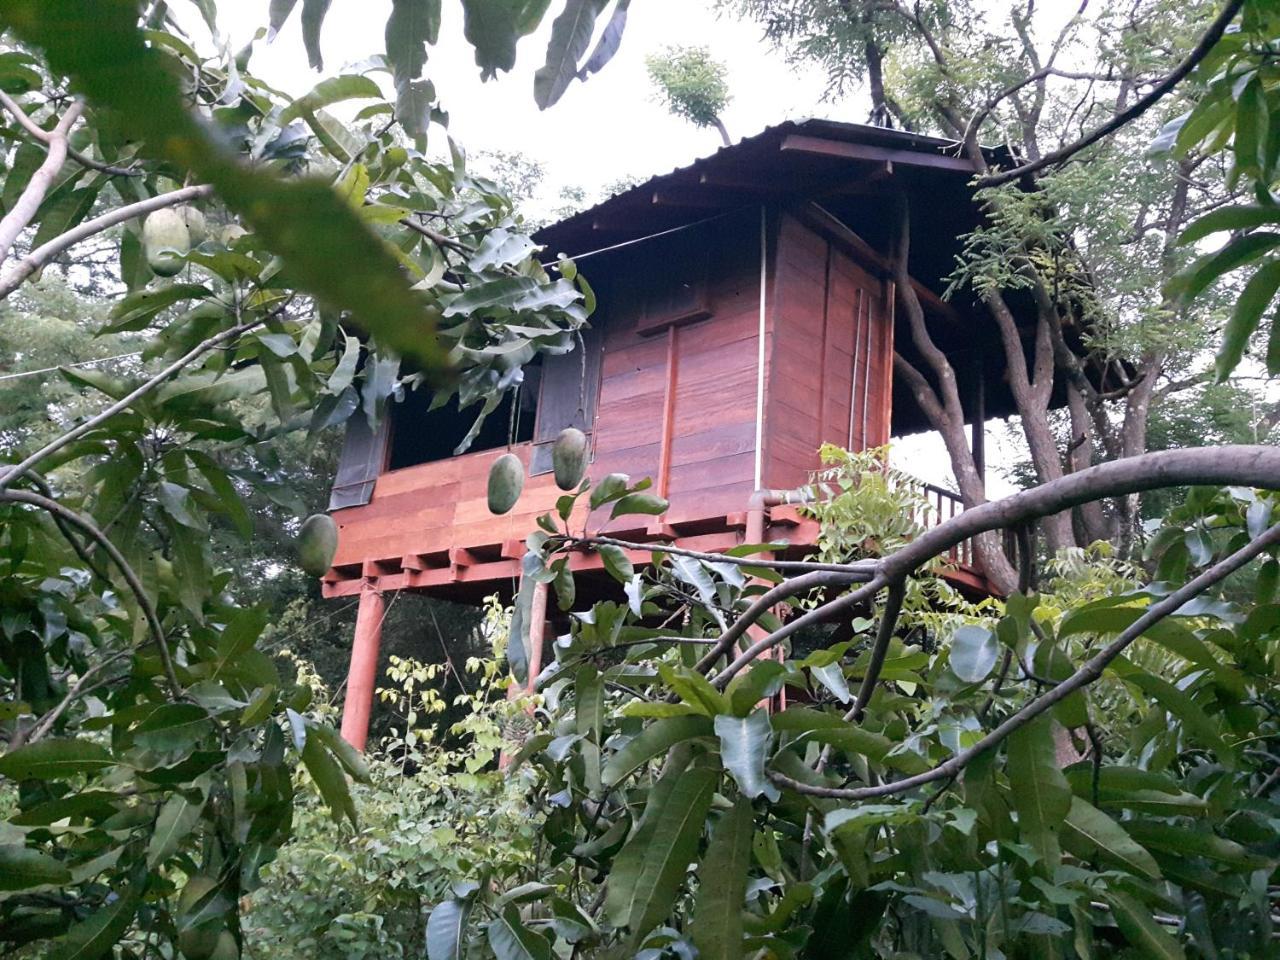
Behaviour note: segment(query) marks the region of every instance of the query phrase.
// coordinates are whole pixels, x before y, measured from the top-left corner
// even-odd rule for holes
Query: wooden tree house
[[[591,437],[593,478],[614,472],[650,477],[671,510],[646,526],[611,531],[713,552],[756,540],[787,541],[798,555],[816,541],[817,527],[793,506],[769,505],[768,492],[804,485],[826,440],[854,450],[884,445],[892,437],[929,428],[913,397],[893,377],[894,350],[915,361],[908,334],[895,321],[896,293],[886,258],[897,203],[908,199],[913,240],[909,268],[935,338],[955,363],[971,411],[979,461],[984,419],[1013,412],[995,333],[977,312],[938,296],[964,236],[980,222],[969,186],[971,168],[946,141],[885,129],[823,121],[782,124],[686,167],[652,179],[540,232],[548,253],[576,257],[600,299],[582,350],[534,366],[521,396],[519,454],[531,474],[512,513],[493,517],[485,504],[489,465],[506,450],[509,416],[494,414],[494,430],[465,455],[448,455],[472,418],[447,407],[428,414],[423,400],[397,404],[376,433],[358,416],[351,421],[329,507],[341,530],[337,555],[322,587],[327,597],[361,596],[344,717],[343,734],[362,747],[367,728],[386,591],[414,590],[466,602],[516,589],[525,538],[560,494],[550,475],[550,444],[565,426],[576,425]],[[951,576],[972,590],[986,589],[981,571],[963,551]],[[934,488],[940,519],[960,511],[956,496]],[[575,562],[589,577],[599,558],[584,552]]]

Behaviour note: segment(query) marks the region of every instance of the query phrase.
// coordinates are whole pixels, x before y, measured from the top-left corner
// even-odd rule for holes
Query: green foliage
[[[1280,210],[1273,192],[1280,170],[1280,84],[1274,65],[1280,36],[1280,13],[1272,3],[1250,1],[1243,5],[1239,29],[1226,34],[1196,69],[1203,89],[1193,109],[1169,122],[1150,146],[1153,152],[1172,152],[1182,155],[1226,153],[1228,186],[1249,193],[1248,202],[1239,202],[1207,212],[1184,230],[1179,242],[1189,244],[1224,233],[1228,238],[1218,249],[1200,256],[1170,281],[1167,291],[1188,301],[1225,277],[1245,269],[1249,274],[1225,328],[1215,367],[1220,380],[1235,370],[1280,288],[1280,262],[1272,256],[1280,236],[1273,229],[1280,221]],[[1272,375],[1280,374],[1280,339],[1272,333],[1266,353],[1266,366]]]
[[[1165,594],[1267,526],[1270,497],[1208,488],[1197,490],[1150,540],[1155,579],[1129,564],[1065,558],[1051,570],[1052,595],[1011,595],[982,626],[918,625],[889,641],[877,692],[858,721],[846,714],[847,689],[865,676],[874,628],[811,655],[756,660],[746,671],[705,650],[765,587],[746,576],[772,576],[763,566],[665,554],[630,572],[628,605],[604,600],[572,616],[538,682],[544,711],[518,759],[537,773],[529,794],[545,842],[531,886],[462,887],[442,897],[433,958],[490,950],[496,955],[621,954],[828,957],[979,956],[1270,956],[1279,800],[1268,743],[1277,737],[1274,578],[1247,607],[1220,595],[1202,597],[1155,626],[1087,686],[968,762],[962,774],[895,791],[893,783],[944,764],[1067,676]],[[531,539],[526,577],[546,580],[580,540],[551,515]],[[838,497],[856,497],[864,469],[869,510],[896,494],[873,462],[827,452],[842,469],[858,468]],[[630,481],[611,479],[586,496],[601,510],[624,497]],[[848,501],[836,508],[861,535],[875,527]],[[784,689],[788,706],[759,706]]]
[[[707,48],[672,46],[659,53],[648,55],[645,61],[650,79],[663,103],[674,114],[700,127],[717,126],[731,98],[724,65],[713,58]]]
[[[494,660],[470,658],[455,679],[467,689],[446,701],[440,693],[446,667],[407,660],[394,662],[380,696],[401,713],[398,728],[369,759],[369,782],[352,789],[358,829],[354,832],[334,824],[323,807],[311,801],[298,805],[291,842],[265,872],[263,886],[250,899],[244,919],[246,956],[297,960],[333,956],[360,958],[418,957],[430,929],[438,933],[448,908],[435,906],[455,889],[489,883],[504,891],[536,877],[539,817],[531,813],[528,773],[509,778],[494,767],[509,719],[525,706],[506,699],[506,676]],[[447,710],[462,717],[456,724],[431,729],[416,726],[421,716]],[[330,693],[304,663],[299,665],[300,679],[311,686],[316,703],[328,703]]]
[[[64,367],[43,395],[24,377],[23,419],[5,425],[5,450],[23,466],[0,475],[0,774],[4,804],[0,943],[44,955],[240,955],[242,902],[292,831],[297,785],[324,802],[297,808],[355,829],[359,817],[349,784],[371,776],[362,758],[337,736],[307,682],[298,683],[263,649],[323,631],[328,618],[284,617],[263,637],[269,614],[251,598],[296,599],[307,587],[283,548],[324,493],[305,466],[315,439],[354,415],[376,421],[392,396],[419,386],[485,411],[537,353],[567,351],[589,312],[586,283],[568,263],[548,271],[505,195],[491,181],[471,177],[456,145],[443,163],[419,152],[435,93],[412,77],[390,104],[365,72],[322,79],[310,93],[292,100],[252,76],[252,48],[236,53],[178,30],[164,3],[140,19],[136,3],[8,3],[0,10],[13,93],[3,189],[6,214],[23,218],[0,288],[9,300],[4,348],[30,368],[51,352],[59,362],[130,353],[118,363]],[[153,273],[134,203],[175,216],[175,187],[192,181],[212,187],[182,194],[182,239]],[[87,310],[63,307],[56,277],[31,287],[31,248],[50,242],[68,262],[65,277],[98,298]],[[41,130],[75,122],[73,153],[47,189],[39,176]],[[324,4],[303,2],[304,36],[313,56]],[[420,4],[400,5],[416,38],[433,39]],[[88,231],[96,266],[79,267],[76,228]],[[350,100],[363,101],[351,122],[339,122],[327,109]],[[293,5],[276,3],[270,13],[277,26]],[[89,232],[89,217],[101,213],[112,222]],[[359,70],[392,70],[378,58]]]

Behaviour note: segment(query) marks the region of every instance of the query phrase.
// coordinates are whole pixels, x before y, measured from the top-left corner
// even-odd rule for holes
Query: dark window
[[[402,401],[390,405],[391,445],[387,469],[392,470],[450,458],[473,426],[482,406],[481,402],[459,410],[456,396],[439,408],[430,411],[431,390],[425,389],[407,391]],[[516,394],[508,390],[499,404],[488,416],[466,452],[473,452],[507,446],[511,434],[513,401],[516,405],[514,443],[526,442],[533,438],[537,400],[541,369],[536,361],[525,368],[525,382]]]
[[[576,427],[591,437],[593,432],[602,358],[602,338],[598,326],[581,330],[583,343],[568,354],[546,357],[544,363],[530,475],[547,474],[552,468],[550,447],[561,431],[569,427]]]

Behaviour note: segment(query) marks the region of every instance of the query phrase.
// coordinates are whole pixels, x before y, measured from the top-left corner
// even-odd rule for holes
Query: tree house
[[[517,587],[524,539],[560,494],[551,477],[550,444],[563,428],[576,425],[591,437],[593,478],[614,472],[649,478],[671,505],[669,513],[638,529],[633,518],[611,532],[715,552],[746,542],[753,509],[763,516],[760,534],[801,554],[816,541],[817,525],[790,506],[765,507],[766,493],[806,484],[826,440],[854,450],[884,445],[892,437],[929,428],[914,399],[893,377],[895,349],[915,361],[909,336],[895,320],[896,292],[886,258],[898,203],[909,200],[913,241],[908,265],[935,339],[953,359],[973,413],[975,442],[980,445],[984,418],[1013,412],[994,331],[976,313],[938,296],[964,236],[980,222],[968,183],[972,170],[949,142],[897,131],[820,120],[779,125],[681,169],[651,179],[539,233],[548,253],[575,257],[599,296],[582,349],[532,365],[517,399],[518,453],[530,473],[522,497],[510,515],[492,516],[485,505],[488,468],[506,449],[511,410],[498,410],[469,453],[449,455],[473,418],[450,407],[428,412],[425,397],[396,404],[377,431],[353,416],[329,504],[340,531],[338,552],[322,587],[327,597],[362,596],[343,733],[362,746],[371,699],[384,592],[409,589],[467,602]],[[981,572],[962,551],[952,576],[974,590],[986,588]],[[955,496],[934,488],[940,520],[959,511]],[[599,559],[586,553],[576,559],[588,575]]]

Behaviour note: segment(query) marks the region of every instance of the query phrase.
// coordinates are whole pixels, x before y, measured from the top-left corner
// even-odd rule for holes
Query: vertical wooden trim
[[[864,451],[868,446],[868,425],[870,394],[870,386],[875,348],[874,338],[875,330],[875,320],[871,298],[868,297],[865,313],[866,339],[866,351],[863,376],[861,406],[861,431],[859,449]]]
[[[382,592],[374,583],[366,583],[361,592],[342,715],[341,736],[356,750],[363,751],[366,747],[373,698],[382,626],[386,608]]]
[[[825,415],[828,398],[827,389],[827,358],[829,334],[829,312],[832,289],[831,279],[832,245],[824,240],[826,251],[824,269],[823,303],[819,366],[819,394],[817,439],[820,445],[826,442],[825,435],[826,419]]]
[[[676,394],[678,386],[678,344],[679,328],[671,325],[667,330],[666,379],[664,391],[664,401],[657,489],[657,496],[666,497],[668,493],[674,425]]]
[[[854,304],[852,356],[850,374],[849,419],[847,444],[845,448],[851,452],[856,451],[855,442],[855,428],[858,411],[857,399],[858,368],[861,351],[863,316],[863,308],[866,297],[864,288],[859,284]]]
[[[883,442],[886,446],[892,438],[892,410],[895,367],[894,361],[896,346],[895,336],[896,322],[896,285],[891,279],[887,284],[886,296],[887,308],[885,343],[885,384],[882,403],[882,432]]]
[[[760,209],[760,261],[756,409],[754,471],[754,489],[763,489],[763,457],[766,363],[766,344],[768,305],[768,224],[767,209],[763,204]]]

